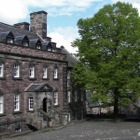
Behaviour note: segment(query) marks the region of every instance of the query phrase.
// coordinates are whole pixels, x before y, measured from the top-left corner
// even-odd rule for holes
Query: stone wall
[[[59,106],[56,106],[56,108],[63,109],[63,68],[67,66],[67,62],[63,61],[65,55],[61,54],[46,52],[16,46],[12,45],[8,45],[0,43],[0,58],[4,63],[5,71],[4,69],[4,73],[5,77],[0,79],[0,88],[4,95],[4,112],[5,113],[0,116],[1,120],[5,120],[6,122],[7,118],[11,124],[14,122],[15,117],[17,117],[21,118],[21,116],[26,118],[26,115],[28,111],[27,108],[28,108],[27,101],[26,92],[24,92],[27,87],[32,83],[47,83],[53,88],[58,90],[59,96]],[[14,112],[14,93],[19,90],[20,96],[20,111],[18,112]],[[21,71],[20,70],[21,75],[19,79],[14,79],[13,74],[13,65],[16,61],[20,63]],[[29,79],[29,66],[32,62],[35,66],[35,78],[33,79]],[[42,79],[42,71],[43,67],[46,63],[49,69],[49,75],[48,79]],[[58,66],[59,74],[59,79],[53,79],[53,74],[54,66],[56,65]],[[16,125],[14,125],[10,127],[9,128],[11,132],[15,130]]]
[[[18,55],[23,55],[29,57],[33,57],[45,59],[50,59],[56,61],[64,61],[65,59],[65,55],[61,53],[59,53],[44,51],[38,50],[25,47],[16,46],[14,45],[10,45],[2,43],[0,43],[0,53],[9,53],[15,55],[13,54]]]

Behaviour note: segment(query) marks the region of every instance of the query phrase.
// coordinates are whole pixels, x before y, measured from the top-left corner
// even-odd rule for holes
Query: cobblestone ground
[[[86,121],[88,122],[83,122],[66,127],[65,128],[54,131],[48,132],[36,132],[29,134],[25,136],[10,138],[10,140],[140,140],[140,137],[138,137],[138,132],[140,132],[140,122],[118,122],[104,121],[100,122],[90,121]]]

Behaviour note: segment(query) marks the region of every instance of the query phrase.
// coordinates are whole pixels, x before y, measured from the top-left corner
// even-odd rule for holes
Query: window
[[[43,70],[43,79],[47,79],[48,77],[48,67],[44,67]]]
[[[15,94],[14,97],[14,111],[20,111],[20,94],[18,93],[19,94]]]
[[[40,50],[41,48],[41,44],[37,43],[36,45],[36,49]]]
[[[29,77],[31,78],[35,78],[35,66],[30,66],[29,71]]]
[[[3,77],[4,77],[4,64],[0,64],[0,78]]]
[[[58,92],[54,92],[54,105],[58,105]]]
[[[74,94],[75,98],[75,102],[77,102],[77,91],[75,91]]]
[[[13,74],[14,78],[16,78],[20,77],[20,65],[18,64],[14,64],[13,69]]]
[[[30,46],[29,45],[29,42],[25,41],[23,41],[22,45],[26,47]]]
[[[33,97],[29,97],[29,111],[33,111],[33,107],[34,103],[33,101]]]
[[[70,71],[68,71],[67,74],[67,79],[70,79]]]
[[[71,101],[71,93],[72,92],[68,91],[68,96],[67,94],[68,100],[67,98],[69,104]]]
[[[10,44],[13,44],[14,43],[14,39],[9,37],[7,37],[6,42]]]
[[[69,112],[68,117],[68,122],[72,121],[71,120],[71,114]]]
[[[51,52],[52,50],[52,48],[50,47],[48,47],[48,51]]]
[[[3,95],[0,95],[0,114],[3,114],[4,112],[4,99]]]
[[[58,68],[54,68],[54,79],[58,79]]]
[[[81,101],[83,101],[83,92],[81,92]]]

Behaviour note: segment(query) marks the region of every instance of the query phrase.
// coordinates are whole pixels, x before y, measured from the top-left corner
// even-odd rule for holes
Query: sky
[[[78,32],[77,23],[80,18],[88,18],[93,17],[95,13],[105,5],[107,4],[111,4],[111,5],[117,2],[118,0],[0,0],[0,22],[1,22],[12,25],[16,23],[23,22],[29,22],[30,24],[30,13],[39,11],[43,10],[47,12],[47,36],[52,38],[52,41],[57,43],[57,47],[59,47],[63,45],[69,52],[74,53],[76,52],[76,48],[75,50],[71,45],[71,41],[72,43],[77,37],[78,39]],[[140,0],[120,0],[122,2],[127,2],[131,3],[134,7],[138,9],[138,10],[140,14]]]

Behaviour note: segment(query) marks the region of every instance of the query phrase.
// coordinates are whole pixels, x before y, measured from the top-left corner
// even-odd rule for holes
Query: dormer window
[[[29,40],[27,36],[24,36],[22,39],[22,44],[24,47],[28,47],[29,45]]]
[[[30,46],[29,45],[29,42],[25,41],[23,41],[22,45],[26,47]]]
[[[51,52],[52,50],[52,48],[50,47],[48,47],[48,51]]]
[[[6,42],[10,44],[13,44],[14,42],[14,38],[7,37]]]
[[[41,47],[41,44],[37,43],[36,45],[36,49],[39,49],[40,51]]]
[[[18,36],[15,38],[16,44],[26,47],[30,46],[29,45],[29,40],[27,36],[25,35],[21,35],[23,36]]]
[[[0,35],[1,41],[5,42],[9,44],[13,44],[14,42],[14,36],[12,32],[10,31],[6,32],[2,32]]]

